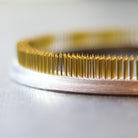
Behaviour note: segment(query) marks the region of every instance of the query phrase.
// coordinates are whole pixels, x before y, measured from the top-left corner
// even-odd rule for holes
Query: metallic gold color
[[[124,59],[124,78],[125,80],[128,79],[128,56],[125,56]]]
[[[83,77],[86,77],[86,56],[83,56]]]
[[[59,62],[58,57],[58,53],[55,54],[55,58],[56,70],[56,75],[58,75],[58,70]]]
[[[105,77],[105,61],[104,57],[101,56],[99,59],[99,77],[100,79],[104,79]]]
[[[66,77],[67,75],[67,56],[65,52],[64,54],[64,71]]]
[[[111,60],[111,79],[115,79],[117,75],[116,74],[116,56],[113,56]]]
[[[134,76],[134,57],[132,55],[129,60],[130,64],[130,80],[133,80]]]
[[[67,60],[68,64],[67,67],[68,65],[69,76],[72,77],[72,57],[68,52],[68,55]]]
[[[87,55],[87,62],[86,63],[87,75],[86,77],[89,78],[89,73],[90,75],[89,70],[89,55]]]
[[[62,66],[62,53],[59,54],[60,66],[60,75],[62,76],[63,75]]]
[[[51,74],[51,53],[49,53],[48,56],[48,74]]]
[[[76,59],[77,57],[76,61],[77,59],[77,64],[76,62],[77,66],[76,67],[77,69],[76,74],[77,72],[76,76],[78,77],[80,73],[80,61],[78,53]]]
[[[75,55],[74,56],[74,76],[77,77],[77,59]]]
[[[47,68],[46,63],[46,53],[44,53],[44,73],[48,73],[46,71],[46,66]],[[35,62],[35,61],[34,60],[34,62]]]
[[[54,58],[54,53],[52,51],[51,56],[51,63],[52,69],[51,67],[52,71],[53,76],[54,74],[55,69]]]
[[[94,55],[93,55],[91,56],[90,57],[90,78],[94,78]]]
[[[95,57],[95,72],[94,77],[95,79],[99,79],[99,55],[98,55],[96,56]]]
[[[72,54],[72,72],[73,76],[77,77],[77,59],[75,55],[76,54]]]
[[[79,76],[82,77],[83,77],[83,55],[81,56],[79,56],[80,67],[79,72]]]
[[[75,75],[75,54],[73,52],[72,57],[72,73],[74,77]]]
[[[118,79],[122,79],[122,56],[120,56],[119,58],[118,56],[117,63],[117,68],[118,76],[117,74]]]
[[[106,79],[111,79],[111,56],[109,54],[108,57],[106,59]]]
[[[103,79],[107,78],[106,77],[105,71],[106,67],[105,63],[106,65],[105,59],[105,55],[103,55]]]
[[[44,73],[44,52],[41,52],[41,69],[42,67],[41,72]],[[33,63],[33,62],[34,61],[30,62]],[[33,61],[33,58],[32,59]],[[31,64],[31,66],[32,66],[32,65]]]
[[[87,56],[76,54],[69,55],[71,54],[69,53],[58,53],[54,54],[54,52],[45,52],[41,46],[40,49],[36,49],[35,46],[23,45],[21,45],[21,44],[17,46],[17,53],[19,64],[21,64],[23,67],[28,68],[35,71],[41,72],[47,74],[59,75],[61,76],[64,74],[66,76],[83,78],[102,79],[114,79],[129,80],[134,80],[134,58],[132,55],[129,59],[129,62],[127,55],[123,60],[122,56],[116,58],[116,55],[111,58],[110,54],[106,59],[104,55],[99,57],[99,55],[98,55],[94,57],[94,55],[90,55],[90,57],[87,53]],[[137,56],[136,63],[136,77],[138,80],[138,58]],[[130,73],[127,72],[130,70]],[[129,64],[127,63],[130,62]]]
[[[137,55],[136,62],[136,75],[137,73],[136,77],[137,77],[136,79],[138,80],[138,56]]]

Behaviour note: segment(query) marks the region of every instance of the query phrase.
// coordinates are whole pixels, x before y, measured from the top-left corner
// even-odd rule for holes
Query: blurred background
[[[18,41],[25,38],[49,33],[53,33],[57,32],[59,33],[65,31],[83,30],[109,28],[135,27],[138,23],[137,15],[138,9],[137,10],[138,2],[136,1],[131,1],[127,0],[123,1],[97,0],[99,1],[93,0],[25,0],[21,1],[15,0],[0,0],[0,41],[2,45],[6,45],[15,46]]]
[[[0,0],[0,56],[1,54],[0,63],[0,118],[0,138],[47,138],[63,138],[67,137],[76,138],[89,138],[110,137],[114,138],[118,137],[122,138],[137,137],[138,119],[138,101],[137,97],[122,97],[78,95],[50,92],[37,90],[16,84],[10,80],[9,73],[12,65],[12,61],[16,56],[16,43],[22,39],[39,35],[58,32],[59,33],[70,31],[75,31],[107,28],[123,28],[127,27],[136,28],[138,25],[138,20],[137,16],[138,10],[138,0],[124,0],[120,1],[106,0],[21,0],[23,1],[15,0]]]

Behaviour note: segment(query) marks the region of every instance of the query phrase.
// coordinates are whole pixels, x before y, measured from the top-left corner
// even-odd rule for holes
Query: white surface
[[[65,4],[50,5],[36,4],[0,4],[0,45],[1,49],[0,54],[1,55],[0,62],[0,114],[0,138],[51,138],[69,138],[98,138],[102,137],[109,138],[126,137],[124,138],[137,137],[138,133],[137,129],[138,127],[138,97],[117,97],[105,96],[83,95],[68,94],[43,91],[22,86],[10,81],[9,76],[9,71],[12,57],[14,56],[15,44],[19,39],[49,32],[51,32],[87,28],[99,28],[111,26],[132,26],[138,24],[137,14],[138,12],[138,5],[137,1],[133,2],[129,1],[125,3],[123,2],[103,2],[98,3],[94,2],[82,3],[82,2],[75,5],[71,3],[67,5]]]

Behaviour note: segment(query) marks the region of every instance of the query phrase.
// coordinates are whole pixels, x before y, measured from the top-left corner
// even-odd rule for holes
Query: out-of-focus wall
[[[94,29],[114,27],[134,27],[138,25],[138,20],[137,16],[138,10],[138,1],[112,1],[106,0],[102,1],[100,0],[96,1],[88,0],[65,0],[67,1],[60,0],[56,1],[56,0],[42,0],[27,0],[23,1],[11,0],[0,0],[0,43],[1,41],[0,48],[6,45],[15,46],[18,40],[28,37],[54,32],[59,32],[75,30]]]

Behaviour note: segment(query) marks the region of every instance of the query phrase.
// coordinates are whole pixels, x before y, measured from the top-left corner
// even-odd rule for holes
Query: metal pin
[[[111,56],[109,54],[108,57],[106,59],[106,79],[111,79]]]
[[[87,60],[86,64],[87,74],[87,78],[89,78],[89,55],[87,55]]]
[[[66,77],[67,75],[67,56],[65,52],[64,54],[64,71]]]
[[[38,70],[40,73],[42,68],[41,65],[42,67],[41,58],[41,53],[39,51],[38,60]],[[29,61],[29,60],[28,59],[28,61]]]
[[[128,79],[128,56],[124,57],[124,78],[125,80]]]
[[[99,56],[98,54],[95,58],[95,76],[93,76],[97,79],[99,79]]]
[[[130,80],[133,80],[134,76],[134,57],[132,55],[129,60],[130,64]]]
[[[106,70],[106,66],[105,63],[106,65],[105,59],[105,55],[103,55],[103,79],[107,78],[106,77],[105,68]]]
[[[74,57],[74,76],[77,77],[77,60],[75,54]]]
[[[77,59],[77,67],[76,65],[77,69],[77,73],[76,76],[77,74],[77,78],[80,73],[80,61],[78,53],[76,59],[77,57],[76,61]]]
[[[100,57],[99,60],[99,78],[102,79],[103,79],[103,57]]]
[[[62,68],[62,54],[61,52],[59,56],[60,64],[60,75],[62,76],[63,75]]]
[[[48,53],[48,74],[51,74],[51,53]]]
[[[68,66],[69,76],[72,77],[72,57],[69,53],[67,58]]]
[[[136,62],[136,67],[137,79],[138,81],[138,57],[137,55]]]
[[[36,59],[37,59],[36,55],[37,55],[35,50],[34,55],[34,70],[36,71],[37,70]]]
[[[49,60],[48,59],[49,53],[47,51],[46,56],[46,73],[48,73],[49,65]]]
[[[79,76],[82,77],[83,77],[83,55],[79,57],[80,65],[80,72]]]
[[[70,54],[68,52],[67,59],[67,74],[71,75],[70,74]]]
[[[122,79],[122,56],[120,56],[119,58],[118,56],[117,63],[117,68],[118,76],[117,74],[118,79]]]
[[[58,57],[58,53],[56,53],[55,56],[55,62],[56,66],[55,64],[56,68],[56,75],[58,75],[58,69],[59,63],[58,65],[59,62]]]
[[[83,77],[86,77],[86,56],[83,56]]]
[[[111,79],[115,79],[117,77],[116,72],[116,56],[113,56],[111,60]]]
[[[45,73],[44,72],[44,52],[41,52],[41,65],[42,63],[41,68],[42,66],[41,72]]]
[[[72,73],[74,77],[75,75],[75,54],[73,52],[72,57]]]
[[[44,73],[48,73],[46,71],[46,53],[44,53]]]
[[[55,69],[54,60],[54,53],[52,51],[51,58],[51,64],[52,68],[51,66],[53,76],[54,74]]]
[[[32,70],[34,70],[34,63],[35,65],[34,61],[35,63],[34,58],[34,52],[32,52]]]
[[[93,55],[91,56],[90,57],[90,78],[94,78],[94,55]]]

